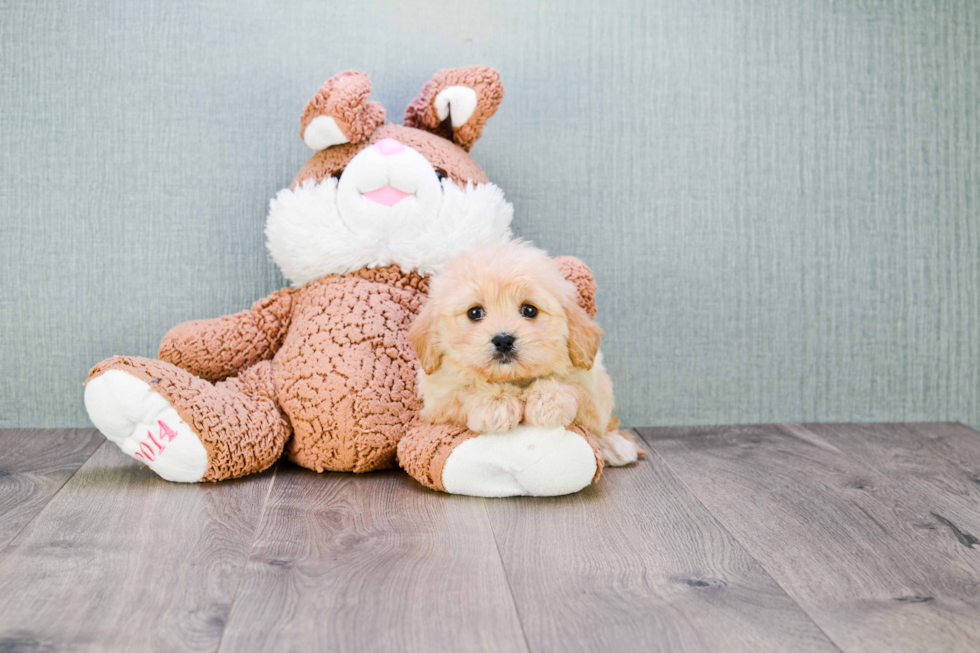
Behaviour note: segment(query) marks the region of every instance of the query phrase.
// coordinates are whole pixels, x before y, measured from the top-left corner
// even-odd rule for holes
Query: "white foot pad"
[[[442,483],[448,493],[487,497],[530,496],[557,496],[578,492],[591,483],[597,468],[595,455],[590,445],[580,436],[563,428],[545,429],[523,425],[506,433],[479,435],[463,442],[450,454],[443,468]]]
[[[622,466],[634,462],[638,460],[638,449],[634,442],[622,435],[617,431],[609,431],[599,442],[600,448],[605,464],[609,466]]]
[[[85,406],[92,421],[105,437],[117,445],[123,452],[148,465],[153,471],[166,480],[180,482],[199,482],[204,475],[207,465],[207,453],[199,438],[163,396],[153,391],[147,383],[122,370],[110,370],[86,384],[84,396]]]

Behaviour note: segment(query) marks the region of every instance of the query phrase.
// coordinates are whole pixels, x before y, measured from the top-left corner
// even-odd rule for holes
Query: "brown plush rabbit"
[[[294,287],[278,291],[239,314],[177,325],[163,338],[158,360],[118,356],[102,362],[91,371],[84,396],[91,420],[112,441],[167,480],[189,482],[222,480],[264,470],[282,455],[311,470],[367,472],[400,464],[415,478],[430,488],[488,496],[576,492],[598,477],[603,463],[593,438],[580,427],[545,432],[522,426],[507,434],[480,435],[459,427],[436,426],[420,421],[416,386],[417,360],[406,335],[426,296],[426,278],[454,255],[483,241],[509,239],[512,208],[468,153],[503,97],[503,87],[494,69],[478,66],[439,71],[406,110],[404,126],[386,123],[383,107],[368,100],[371,82],[362,72],[344,72],[330,79],[310,101],[302,114],[300,136],[317,152],[271,203],[266,230],[270,254]],[[580,290],[582,306],[594,314],[592,273],[576,259],[563,259],[563,268]]]

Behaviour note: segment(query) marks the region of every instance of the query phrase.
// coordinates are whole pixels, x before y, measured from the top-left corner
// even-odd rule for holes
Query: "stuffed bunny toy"
[[[299,135],[315,152],[288,187],[271,200],[265,233],[270,254],[292,287],[277,291],[239,314],[178,324],[163,337],[158,360],[117,355],[93,367],[85,387],[85,405],[94,424],[110,440],[166,480],[185,482],[220,481],[265,470],[284,454],[301,467],[321,471],[366,472],[400,466],[423,485],[438,490],[479,496],[556,495],[577,492],[598,478],[604,463],[593,436],[576,425],[547,431],[523,425],[503,434],[476,434],[463,427],[430,424],[420,420],[416,378],[419,365],[406,333],[426,298],[427,278],[455,255],[482,242],[509,239],[512,207],[468,153],[503,98],[503,86],[493,68],[477,66],[439,71],[407,108],[402,125],[386,123],[384,108],[368,99],[371,88],[368,76],[351,70],[332,77],[304,107]],[[594,315],[594,284],[590,270],[574,258],[559,258],[564,273],[579,289],[581,306]]]

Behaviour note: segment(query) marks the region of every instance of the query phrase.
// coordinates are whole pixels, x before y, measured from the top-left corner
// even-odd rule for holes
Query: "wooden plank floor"
[[[488,500],[431,493],[397,470],[369,475],[315,474],[283,461],[263,474],[220,484],[183,485],[164,482],[89,430],[0,430],[0,651],[618,651],[980,651],[980,433],[958,424],[786,425],[639,429],[650,455],[631,467],[607,470],[599,484],[571,497]]]

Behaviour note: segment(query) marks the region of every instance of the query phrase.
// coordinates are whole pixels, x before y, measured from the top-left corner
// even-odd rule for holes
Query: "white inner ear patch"
[[[477,96],[475,90],[466,86],[458,85],[449,87],[437,94],[434,103],[439,119],[444,120],[451,115],[451,123],[454,128],[460,127],[468,121],[475,111],[477,104]]]
[[[319,151],[338,144],[348,143],[349,139],[342,132],[333,117],[324,115],[320,115],[313,119],[306,127],[303,138],[308,147],[315,151]]]

